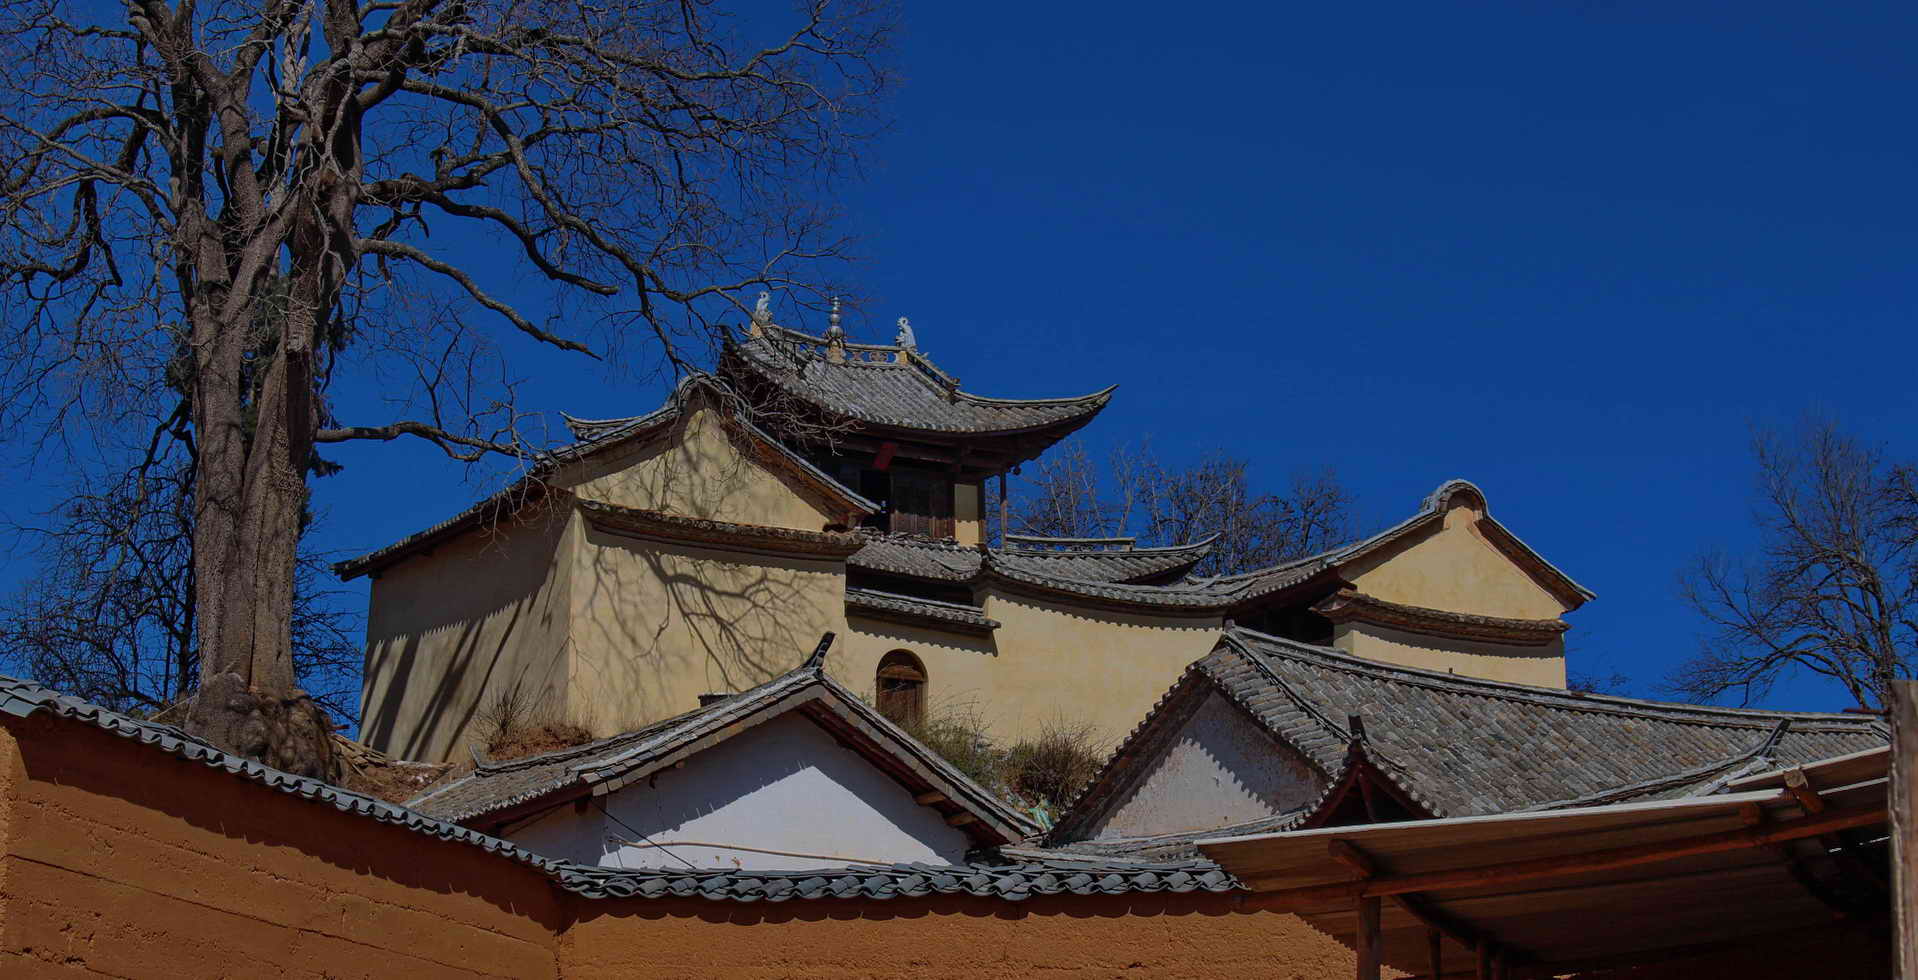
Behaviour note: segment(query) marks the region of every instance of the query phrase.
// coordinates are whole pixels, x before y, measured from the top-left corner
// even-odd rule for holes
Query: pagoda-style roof
[[[980,445],[982,440],[1012,441],[1017,448],[1006,447],[1011,462],[1023,461],[1089,422],[1109,401],[1115,386],[1077,397],[1034,399],[989,398],[961,390],[957,379],[940,369],[929,357],[912,346],[863,344],[816,336],[768,324],[756,327],[752,335],[729,346],[721,366],[740,389],[764,400],[766,391],[792,398],[831,421],[855,424],[858,429],[901,434],[936,443]]]

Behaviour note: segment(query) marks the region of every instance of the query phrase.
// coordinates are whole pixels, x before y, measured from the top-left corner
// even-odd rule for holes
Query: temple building
[[[527,477],[442,523],[336,567],[342,577],[372,576],[361,734],[372,747],[409,758],[451,759],[507,704],[580,723],[600,736],[630,730],[783,676],[822,633],[842,637],[826,669],[834,679],[900,721],[950,706],[975,712],[1002,738],[1024,737],[1055,721],[1092,725],[1112,741],[1131,729],[1175,679],[1235,625],[1390,664],[1546,687],[1565,685],[1564,616],[1593,596],[1492,518],[1484,493],[1467,481],[1444,482],[1406,520],[1357,542],[1282,565],[1214,578],[1193,575],[1211,541],[1145,548],[1128,539],[986,538],[986,508],[1004,508],[1005,475],[1092,421],[1113,397],[1113,388],[1074,397],[1008,400],[970,394],[923,351],[906,321],[893,345],[851,343],[835,322],[825,337],[782,328],[762,313],[726,350],[715,374],[686,377],[660,409],[623,419],[567,420],[577,441],[544,457]]]

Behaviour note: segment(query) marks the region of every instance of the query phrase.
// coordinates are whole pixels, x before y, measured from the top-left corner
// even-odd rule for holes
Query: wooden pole
[[[1008,512],[1008,501],[1007,474],[1002,471],[999,475],[999,526],[1001,537],[1000,546],[1005,547],[1004,536],[1009,530],[1007,526]]]
[[[1890,693],[1889,718],[1893,731],[1889,789],[1892,849],[1893,853],[1894,915],[1897,933],[1897,975],[1903,980],[1918,980],[1918,817],[1918,681],[1894,681]]]
[[[1440,980],[1443,974],[1442,969],[1442,936],[1439,930],[1434,928],[1427,931],[1429,972],[1432,980]]]
[[[1380,924],[1381,918],[1381,898],[1364,898],[1359,900],[1358,911],[1357,957],[1357,980],[1381,980]]]
[[[1477,980],[1492,980],[1492,948],[1489,942],[1481,941],[1476,947],[1476,974]]]

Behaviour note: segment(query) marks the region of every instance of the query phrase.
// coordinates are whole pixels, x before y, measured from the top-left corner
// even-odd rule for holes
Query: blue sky
[[[1911,4],[1592,3],[1248,5],[913,4],[905,13],[893,131],[874,146],[845,203],[866,260],[850,274],[872,299],[854,326],[864,339],[890,339],[893,318],[910,315],[922,346],[976,393],[1010,396],[1074,394],[1118,383],[1117,400],[1084,435],[1094,451],[1145,435],[1174,458],[1221,446],[1252,459],[1261,483],[1330,465],[1359,497],[1359,522],[1370,529],[1404,517],[1442,480],[1461,475],[1485,488],[1496,516],[1600,596],[1573,616],[1574,669],[1625,672],[1642,695],[1696,645],[1697,621],[1675,596],[1676,571],[1702,548],[1749,546],[1749,429],[1819,411],[1898,456],[1918,459],[1912,330],[1918,134],[1911,125],[1918,12]],[[405,443],[335,450],[347,472],[317,484],[324,547],[357,553],[440,520],[491,486]],[[660,388],[573,358],[526,359],[522,404],[586,416],[636,413],[657,405]],[[1781,707],[1842,707],[1841,692],[1804,682],[1774,692]],[[344,601],[364,603],[363,579]]]

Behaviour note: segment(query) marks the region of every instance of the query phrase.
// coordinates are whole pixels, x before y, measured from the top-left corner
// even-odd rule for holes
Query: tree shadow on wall
[[[799,667],[826,631],[843,628],[843,565],[837,562],[715,550],[631,538],[588,527],[574,591],[576,596],[573,652],[579,666],[575,676],[582,696],[594,700],[604,720],[628,727],[696,707],[698,694],[738,692]]]

